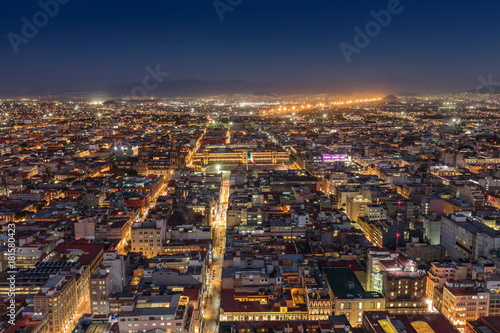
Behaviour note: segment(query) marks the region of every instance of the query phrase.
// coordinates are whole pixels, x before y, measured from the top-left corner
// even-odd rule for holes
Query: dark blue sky
[[[239,79],[294,87],[340,89],[349,88],[394,91],[443,92],[473,89],[478,85],[477,77],[492,74],[500,82],[499,62],[500,58],[499,21],[500,1],[401,0],[402,12],[392,16],[392,22],[382,29],[360,53],[352,55],[352,62],[348,64],[339,46],[341,42],[353,44],[355,26],[363,27],[373,19],[369,11],[386,9],[390,0],[244,0],[230,12],[226,12],[221,23],[211,0],[138,0],[72,0],[60,8],[59,13],[27,43],[19,45],[19,53],[15,53],[7,36],[11,32],[21,35],[23,15],[30,20],[40,7],[35,0],[2,0],[0,4],[0,89],[77,89],[140,82],[145,74],[145,67],[160,64],[162,70],[170,73],[170,80],[193,78],[207,80]]]

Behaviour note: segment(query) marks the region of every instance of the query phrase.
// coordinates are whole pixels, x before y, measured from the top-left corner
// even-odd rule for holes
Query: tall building
[[[104,252],[103,259],[100,269],[105,269],[110,275],[110,288],[111,292],[121,292],[126,283],[125,277],[130,274],[130,257],[122,255],[119,255],[117,251],[109,250]]]
[[[417,266],[414,262],[403,255],[394,251],[374,250],[368,252],[367,281],[367,289],[371,291],[375,291],[383,294],[386,299],[386,310],[393,313],[418,313],[426,311],[427,307],[425,289],[425,275],[423,271],[418,270]]]
[[[110,313],[109,301],[109,297],[118,295],[123,289],[126,283],[126,278],[130,264],[129,258],[128,256],[118,255],[117,251],[110,250],[104,252],[102,264],[97,269],[91,276],[89,284],[90,292],[90,303],[92,313],[106,315]]]
[[[147,258],[151,258],[161,253],[162,251],[162,245],[166,235],[166,220],[158,220],[153,222],[133,223],[131,231],[131,243],[132,251],[143,253],[143,256]]]
[[[490,294],[490,299],[488,315],[491,316],[500,316],[500,275],[496,274],[490,274],[486,280],[486,288]]]
[[[500,248],[500,231],[495,230],[482,223],[469,219],[464,215],[446,215],[442,217],[441,245],[446,248],[448,255],[455,260],[476,260],[482,257],[487,257],[491,250]]]
[[[73,275],[56,275],[45,283],[45,284],[41,289],[34,297],[34,308],[47,311],[48,315],[48,328],[49,332],[64,332],[71,328],[70,320],[77,308],[77,286],[76,277]]]
[[[388,312],[395,313],[422,313],[427,311],[428,306],[426,300],[427,300],[425,292],[425,278],[424,273],[403,271],[386,271],[383,275],[383,293],[386,298],[386,308]]]
[[[91,312],[97,314],[103,314],[107,315],[109,312],[108,297],[109,293],[110,281],[110,274],[105,272],[98,271],[91,276],[90,281],[90,294]]]
[[[465,287],[456,287],[445,285],[443,291],[443,303],[442,312],[456,327],[465,327],[467,321],[476,320],[480,317],[488,315],[490,293],[485,288]]]
[[[424,237],[427,242],[432,245],[437,245],[441,244],[441,216],[435,213],[431,213],[430,215],[426,214],[422,214],[419,218],[420,222],[422,222],[424,230]]]
[[[389,217],[384,220],[370,220],[365,217],[358,217],[357,224],[369,240],[376,246],[382,248],[388,248],[393,249],[397,247],[403,247],[410,242],[422,242],[424,233],[422,229],[414,226],[406,220],[402,219]]]
[[[366,212],[365,206],[368,205],[372,204],[371,200],[365,198],[360,194],[357,195],[353,196],[348,196],[346,202],[346,213],[349,218],[353,221],[357,221],[359,216],[360,217],[364,217],[365,215],[365,210]]]
[[[433,262],[430,269],[427,271],[426,290],[427,298],[433,302],[435,307],[440,311],[442,304],[442,298],[438,299],[442,296],[442,291],[436,293],[437,289],[442,288],[446,282],[454,280],[456,281],[465,280],[471,276],[471,264],[445,263]]]

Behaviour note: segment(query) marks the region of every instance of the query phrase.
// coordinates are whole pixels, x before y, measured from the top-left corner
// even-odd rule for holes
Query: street
[[[122,255],[126,255],[128,252],[125,248],[128,242],[129,245],[131,241],[130,238],[131,234],[131,230],[133,223],[140,223],[145,221],[148,216],[150,209],[151,208],[147,208],[144,213],[133,222],[130,225],[125,236],[121,239],[116,248],[118,254]],[[159,196],[163,194],[166,189],[167,185],[167,183],[166,183],[162,185],[161,189],[155,197],[153,197],[150,203],[149,207],[154,207]]]
[[[212,333],[218,331],[218,321],[220,304],[221,290],[221,277],[226,238],[226,215],[229,192],[229,180],[230,172],[225,171],[223,175],[221,197],[221,205],[216,219],[212,225],[213,231],[213,260],[210,269],[211,273],[208,282],[208,293],[207,300],[204,307],[202,308],[203,320],[203,325],[202,332]]]

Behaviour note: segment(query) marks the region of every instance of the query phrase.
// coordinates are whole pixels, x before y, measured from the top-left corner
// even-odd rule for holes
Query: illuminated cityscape
[[[0,82],[0,333],[500,333],[500,82],[496,82],[498,3],[448,4],[426,0],[289,1],[285,3],[240,0],[148,1],[107,1],[33,0],[3,4]]]
[[[223,95],[209,99],[136,101],[70,102],[7,99],[2,102],[1,152],[2,220],[16,227],[16,305],[27,311],[20,322],[47,331],[86,331],[90,327],[119,332],[160,329],[170,332],[215,332],[320,327],[326,331],[339,330],[377,332],[377,324],[386,331],[398,325],[448,326],[450,330],[489,324],[496,314],[500,234],[498,119],[494,116],[499,104],[493,97],[461,94],[456,96],[384,97],[359,100],[348,105],[332,101],[307,104],[318,96],[303,96],[304,101],[293,106],[277,97],[266,101],[226,102]],[[7,298],[10,284],[6,273],[0,281],[0,292]],[[3,255],[2,268],[7,271],[8,253]],[[241,95],[241,101],[255,98]]]

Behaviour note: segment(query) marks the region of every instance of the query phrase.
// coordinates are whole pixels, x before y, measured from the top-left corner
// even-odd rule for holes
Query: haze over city
[[[113,86],[140,83],[145,67],[161,64],[163,70],[170,73],[168,80],[196,79],[210,81],[243,80],[265,85],[274,85],[277,92],[305,93],[349,90],[394,93],[400,92],[435,93],[468,91],[476,87],[478,75],[499,74],[497,70],[499,46],[494,42],[499,25],[495,15],[500,6],[497,2],[485,1],[475,3],[421,0],[417,1],[401,0],[400,9],[361,52],[352,56],[352,62],[348,64],[339,45],[343,42],[354,45],[355,27],[361,28],[374,19],[371,13],[388,9],[388,1],[290,1],[285,3],[264,1],[233,1],[238,5],[216,10],[214,1],[187,1],[105,2],[92,0],[84,1],[64,1],[58,10],[28,43],[19,44],[19,53],[14,52],[11,41],[6,37],[0,45],[0,89],[25,91],[41,89],[55,90],[98,91]],[[9,2],[2,3],[2,30],[22,37],[23,17],[30,21],[41,8],[37,1]]]
[[[498,70],[498,1],[473,3],[420,0],[263,1],[259,0],[127,1],[29,0],[3,2],[0,17],[3,38],[0,54],[0,333],[500,333],[500,74]]]

